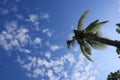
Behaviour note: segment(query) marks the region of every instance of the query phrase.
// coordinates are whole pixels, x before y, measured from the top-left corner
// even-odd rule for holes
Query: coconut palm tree
[[[119,50],[120,46],[120,41],[115,40],[111,40],[106,38],[101,37],[100,32],[99,30],[101,26],[108,22],[109,21],[105,21],[99,22],[99,20],[96,20],[91,23],[84,29],[82,29],[84,20],[87,15],[89,12],[89,10],[86,10],[80,18],[78,22],[78,25],[77,30],[73,30],[74,34],[75,34],[72,38],[72,40],[67,40],[67,45],[69,49],[75,42],[76,40],[80,46],[81,50],[83,54],[88,60],[92,61],[91,57],[90,59],[91,51],[91,47],[95,48],[104,47],[106,46],[104,45],[108,45],[115,46],[117,48],[117,52],[119,52],[120,54],[120,48]]]
[[[107,80],[120,80],[120,71],[119,70],[113,73],[112,72],[108,75]]]

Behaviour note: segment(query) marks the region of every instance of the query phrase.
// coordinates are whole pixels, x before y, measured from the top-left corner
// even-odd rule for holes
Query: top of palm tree
[[[93,35],[100,36],[99,28],[104,24],[108,22],[108,21],[99,22],[99,20],[98,19],[89,24],[88,27],[87,27],[84,29],[82,29],[84,21],[85,18],[90,11],[91,10],[86,10],[82,15],[79,20],[78,23],[78,25],[77,30],[73,30],[75,35],[74,35],[72,40],[67,40],[67,45],[69,49],[75,42],[75,39],[77,41],[80,46],[81,50],[83,54],[88,60],[92,61],[92,59],[88,56],[91,55],[91,49],[89,48],[94,47],[92,48],[104,47],[104,44],[101,43],[93,40],[89,40],[89,39],[83,37],[83,35],[88,34]]]

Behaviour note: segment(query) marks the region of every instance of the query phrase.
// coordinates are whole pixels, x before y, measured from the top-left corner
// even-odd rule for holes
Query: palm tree
[[[82,29],[83,23],[85,18],[89,12],[89,10],[86,10],[80,18],[78,22],[78,25],[77,30],[73,30],[74,34],[75,34],[72,38],[72,40],[67,40],[67,45],[69,49],[75,42],[76,40],[80,46],[81,50],[83,54],[88,60],[92,61],[91,57],[90,59],[91,51],[91,47],[96,49],[97,48],[101,47],[105,47],[105,45],[109,45],[114,46],[117,48],[117,52],[120,53],[120,41],[115,40],[111,40],[106,38],[101,37],[100,32],[99,30],[101,26],[108,22],[109,21],[105,21],[99,22],[99,20],[96,20],[91,23],[84,29]]]
[[[120,80],[120,71],[119,70],[116,72],[112,73],[112,72],[108,75],[107,80]]]

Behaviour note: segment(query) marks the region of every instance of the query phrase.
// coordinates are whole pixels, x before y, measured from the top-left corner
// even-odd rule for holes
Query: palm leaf
[[[89,24],[87,28],[86,27],[85,31],[88,31],[95,26],[97,25],[95,24],[97,24],[99,20],[98,19]]]
[[[116,32],[120,33],[120,28],[119,30],[117,27]]]
[[[80,34],[84,31],[80,30],[73,30],[74,32],[74,34]]]
[[[94,34],[99,37],[103,36],[102,35],[100,31],[99,30],[94,33]]]
[[[73,38],[72,40],[68,40],[66,41],[67,45],[68,49],[69,48],[75,44],[75,40]]]
[[[92,47],[96,49],[101,49],[106,48],[106,45],[102,43],[96,41],[90,40],[86,40],[88,44]]]
[[[86,10],[80,18],[78,22],[78,30],[81,30],[83,25],[84,20],[87,15],[89,12],[89,10]]]
[[[117,23],[116,26],[120,28],[120,23]]]
[[[80,45],[81,50],[83,54],[89,61],[93,61],[89,56],[90,53],[91,55],[91,51],[89,47],[88,48],[84,42],[81,42]]]
[[[120,23],[116,24],[116,25],[118,28],[117,27],[116,32],[120,33]]]
[[[120,59],[120,48],[117,48],[116,51]]]
[[[91,55],[91,51],[90,47],[88,43],[84,42],[83,44],[85,48],[85,51],[90,55]]]
[[[105,21],[97,23],[96,24],[97,21],[98,20],[95,21],[88,26],[89,27],[85,29],[86,31],[86,33],[93,33],[97,31],[101,26],[108,22],[109,21]],[[90,25],[93,24],[95,25]]]

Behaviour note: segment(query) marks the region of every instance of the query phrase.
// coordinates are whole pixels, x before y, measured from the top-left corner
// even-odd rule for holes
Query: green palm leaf
[[[81,30],[73,30],[75,34],[80,34],[84,31]]]
[[[86,27],[85,31],[88,31],[95,26],[97,25],[95,24],[97,24],[99,20],[98,19],[89,24],[87,28]]]
[[[90,55],[91,55],[91,51],[90,47],[88,43],[84,42],[83,44],[85,48],[85,51]]]
[[[78,30],[81,30],[83,25],[84,20],[87,15],[89,12],[89,10],[86,10],[80,18],[78,22]]]
[[[120,29],[120,23],[117,23],[116,26],[118,26]]]
[[[66,41],[67,45],[68,49],[69,48],[75,44],[75,40],[73,38],[72,40],[68,40]]]
[[[96,41],[90,40],[86,40],[88,44],[92,47],[96,49],[101,49],[106,48],[106,45],[102,43]]]
[[[117,27],[116,32],[120,33],[120,23],[116,24],[116,25],[118,28]]]
[[[97,20],[95,21],[88,26],[85,30],[86,30],[86,33],[93,33],[97,31],[101,26],[108,22],[108,21],[99,22],[99,24]]]
[[[120,48],[117,48],[116,51],[120,59]]]
[[[94,33],[94,34],[99,37],[103,36],[102,35],[100,31],[99,30]]]
[[[85,44],[87,43],[81,42],[80,45],[81,50],[83,54],[89,61],[93,61],[89,56],[91,53],[91,51],[89,47],[87,47],[89,46]]]
[[[116,32],[120,33],[120,28],[119,30],[117,27]]]

